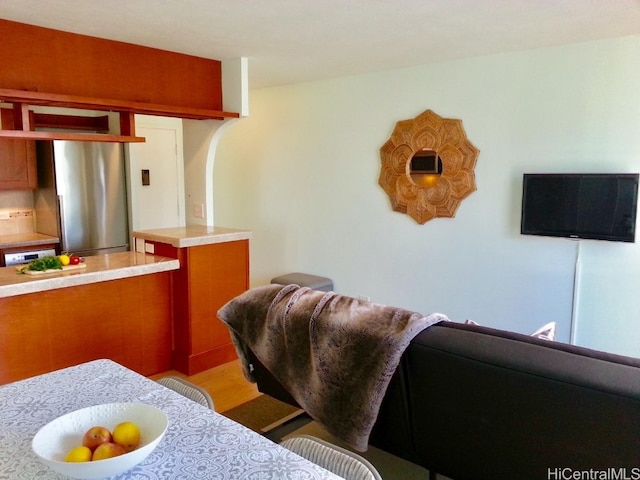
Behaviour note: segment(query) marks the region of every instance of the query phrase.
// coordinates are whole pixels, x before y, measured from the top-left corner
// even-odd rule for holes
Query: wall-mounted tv
[[[522,234],[629,242],[635,242],[635,233],[639,174],[524,174],[523,183],[521,229]]]

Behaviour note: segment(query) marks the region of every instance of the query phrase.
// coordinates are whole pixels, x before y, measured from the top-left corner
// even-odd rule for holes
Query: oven
[[[52,248],[45,248],[38,250],[31,250],[20,252],[12,252],[3,254],[5,266],[9,266],[23,264],[27,263],[33,260],[41,258],[47,256],[56,256],[56,251]]]

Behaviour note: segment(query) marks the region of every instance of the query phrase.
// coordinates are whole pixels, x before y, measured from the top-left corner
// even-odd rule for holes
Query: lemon
[[[122,422],[113,429],[113,441],[118,444],[124,447],[127,452],[130,452],[137,448],[140,442],[140,430],[136,423],[132,422]]]
[[[92,456],[92,451],[88,447],[82,446],[78,446],[71,449],[67,454],[65,458],[65,462],[86,462],[91,460]]]
[[[65,254],[62,254],[57,257],[62,265],[65,266],[69,265],[70,261],[70,257],[69,256]]]

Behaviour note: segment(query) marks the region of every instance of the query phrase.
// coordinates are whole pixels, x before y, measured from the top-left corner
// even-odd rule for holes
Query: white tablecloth
[[[284,479],[306,480],[317,479],[335,480],[341,478],[307,461],[241,425],[174,392],[110,360],[98,360],[5,385],[0,387],[0,479],[32,480],[37,478],[56,479],[66,478],[55,473],[42,464],[31,450],[31,441],[38,429],[59,416],[84,407],[105,403],[133,401],[147,403],[161,408],[169,417],[169,426],[165,436],[157,448],[144,462],[123,474],[112,478],[143,480],[202,479],[212,480],[217,479],[267,480]]]

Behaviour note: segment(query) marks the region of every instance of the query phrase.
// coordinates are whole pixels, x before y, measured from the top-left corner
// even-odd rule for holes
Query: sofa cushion
[[[488,328],[444,322],[418,335],[407,349],[404,368],[407,378],[409,407],[415,452],[422,465],[457,480],[539,479],[548,477],[549,469],[567,467],[578,470],[617,467],[637,468],[640,457],[640,361]]]

